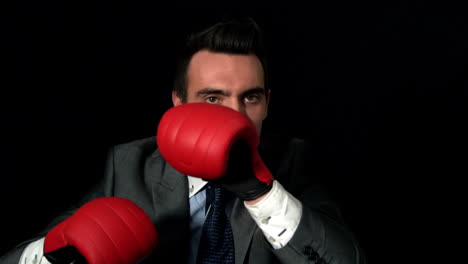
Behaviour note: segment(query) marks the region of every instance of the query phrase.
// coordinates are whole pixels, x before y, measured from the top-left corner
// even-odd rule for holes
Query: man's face
[[[202,102],[224,105],[231,108],[246,115],[253,122],[257,129],[258,134],[260,134],[263,121],[267,115],[268,101],[269,95],[267,97],[264,85],[264,75],[263,68],[260,61],[256,55],[236,55],[221,53],[215,53],[203,50],[194,54],[189,65],[187,75],[187,103]],[[182,103],[180,98],[173,93],[173,101],[174,105],[178,105]]]

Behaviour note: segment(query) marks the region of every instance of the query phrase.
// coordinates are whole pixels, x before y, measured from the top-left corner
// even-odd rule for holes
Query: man
[[[262,124],[268,114],[268,105],[271,95],[268,85],[268,71],[263,49],[260,29],[251,18],[218,23],[207,29],[190,37],[177,69],[172,98],[174,106],[195,103],[217,104],[234,110],[248,117],[261,139],[260,152],[273,177],[273,183],[266,185],[254,179],[252,186],[260,188],[258,195],[246,197],[239,190],[237,185],[222,180],[218,181],[227,191],[226,211],[232,230],[234,252],[232,258],[237,263],[365,263],[364,257],[354,236],[342,221],[337,207],[313,182],[315,176],[312,168],[308,169],[307,149],[303,140],[295,139],[285,141],[281,138],[271,139],[262,132]],[[76,207],[56,218],[44,232],[37,237],[23,243],[2,258],[0,263],[49,263],[43,255],[44,239],[52,228],[72,215],[80,206],[99,197],[110,196],[124,197],[132,201],[145,211],[158,231],[158,246],[143,263],[159,263],[167,261],[174,263],[196,263],[199,258],[199,246],[203,237],[202,229],[209,210],[205,200],[210,182],[177,171],[164,160],[156,144],[156,138],[152,137],[116,146],[110,151],[104,179]]]

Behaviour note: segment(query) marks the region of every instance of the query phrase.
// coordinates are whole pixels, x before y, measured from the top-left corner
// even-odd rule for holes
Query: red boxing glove
[[[157,143],[161,154],[166,161],[177,170],[185,174],[201,178],[205,180],[214,180],[225,185],[236,186],[234,191],[244,200],[253,200],[270,189],[273,178],[271,173],[262,160],[258,152],[259,137],[255,127],[248,117],[239,112],[224,106],[205,103],[189,103],[173,107],[164,114],[160,121],[157,132]],[[235,167],[249,167],[241,173],[233,173],[242,175],[232,175],[231,171],[239,171],[238,169],[230,170]],[[241,160],[245,161],[236,163],[233,159]],[[225,179],[230,174],[233,178]],[[238,152],[243,147],[244,152]],[[232,151],[235,145],[236,151]],[[245,174],[253,174],[251,177]],[[230,156],[235,154],[236,157]]]
[[[46,236],[44,246],[44,256],[52,263],[67,263],[85,261],[90,264],[134,264],[139,262],[149,255],[157,245],[157,232],[151,220],[142,209],[127,199],[116,197],[102,197],[94,200],[84,205],[71,216],[53,228]]]

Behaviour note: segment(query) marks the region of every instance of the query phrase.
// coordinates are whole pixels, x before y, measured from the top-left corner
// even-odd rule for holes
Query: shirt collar
[[[188,178],[189,195],[189,199],[190,198],[203,188],[208,182],[196,177],[191,176],[187,176]]]

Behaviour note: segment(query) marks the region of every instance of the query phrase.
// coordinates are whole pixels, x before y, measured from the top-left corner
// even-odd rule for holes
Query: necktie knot
[[[209,209],[212,207],[217,207],[217,209],[221,208],[221,207],[225,208],[225,191],[222,187],[218,185],[208,184],[206,188],[206,199],[205,214],[209,213]]]

